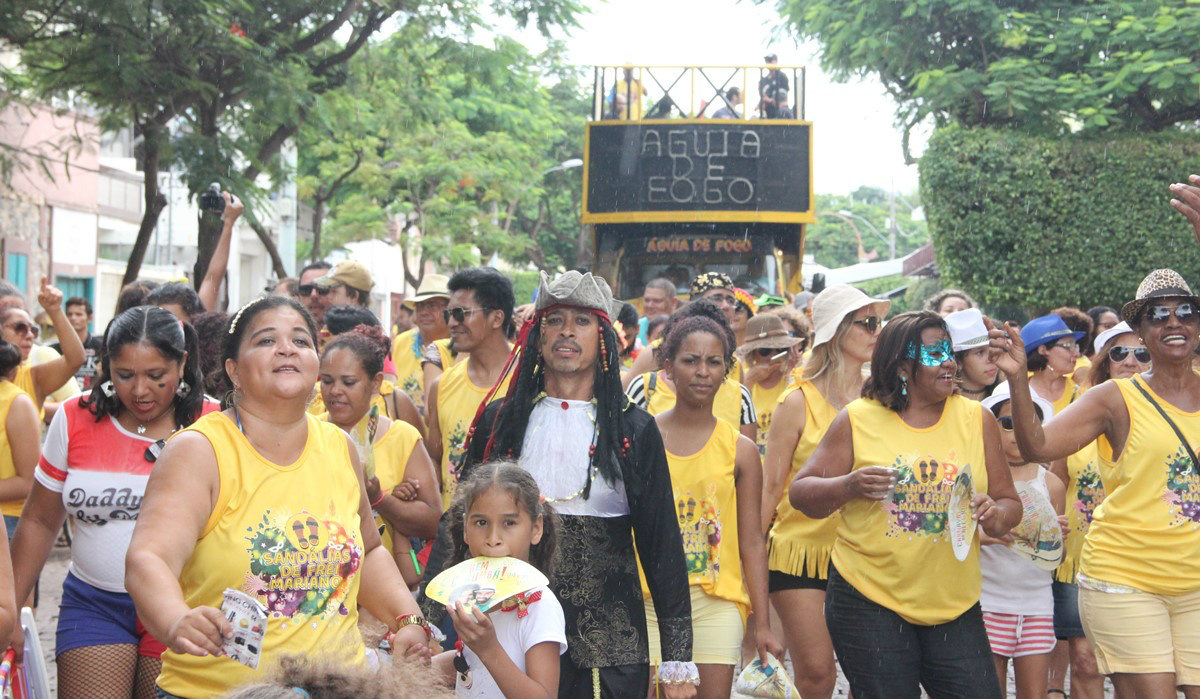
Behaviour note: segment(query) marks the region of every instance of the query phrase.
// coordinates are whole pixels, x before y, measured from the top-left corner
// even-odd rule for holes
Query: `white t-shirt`
[[[982,577],[981,600],[981,611],[1028,616],[1052,616],[1054,611],[1052,591],[1053,577],[1051,571],[1040,568],[1031,561],[1003,545],[980,546],[980,565]],[[1039,465],[1038,475],[1029,482],[1049,500],[1049,493],[1045,478],[1047,470]]]
[[[566,652],[565,619],[561,604],[547,587],[540,587],[528,594],[541,593],[537,601],[527,604],[527,615],[519,619],[517,610],[501,611],[499,607],[489,613],[499,644],[520,670],[525,673],[525,653],[541,642],[558,642],[560,655]],[[483,663],[467,645],[463,645],[463,654],[469,667],[470,685],[465,687],[461,674],[456,673],[456,696],[463,699],[506,699]]]

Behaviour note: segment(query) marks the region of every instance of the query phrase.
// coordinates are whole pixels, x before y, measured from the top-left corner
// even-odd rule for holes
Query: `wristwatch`
[[[396,617],[397,626],[395,631],[391,635],[393,636],[406,626],[415,625],[421,627],[425,632],[427,641],[431,640],[434,636],[431,626],[421,615],[411,613],[402,615]]]

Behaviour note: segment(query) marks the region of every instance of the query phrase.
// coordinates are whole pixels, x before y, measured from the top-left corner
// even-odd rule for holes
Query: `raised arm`
[[[1174,197],[1170,202],[1173,207],[1187,218],[1193,227],[1197,241],[1200,244],[1200,175],[1189,175],[1189,183],[1177,183],[1170,185],[1170,190]]]
[[[83,345],[74,329],[70,324],[62,307],[63,292],[50,284],[43,276],[38,296],[39,303],[51,319],[62,348],[62,356],[35,366],[31,370],[37,394],[37,405],[41,405],[45,398],[71,379],[86,360]]]
[[[223,226],[216,246],[198,291],[199,296],[205,310],[215,310],[218,305],[218,291],[225,275],[230,253],[232,234],[236,220],[240,217],[244,210],[244,205],[238,198],[227,192],[222,192],[222,196],[225,200],[225,208],[222,216]]]
[[[806,424],[806,400],[802,390],[793,390],[776,409],[768,431],[766,451],[763,470],[763,492],[760,510],[761,527],[765,533],[769,527],[772,518],[784,493],[795,450]]]

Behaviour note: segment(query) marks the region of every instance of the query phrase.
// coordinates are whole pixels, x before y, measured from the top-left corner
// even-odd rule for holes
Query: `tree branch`
[[[362,4],[362,0],[347,0],[341,11],[332,19],[306,36],[299,39],[293,44],[285,49],[281,49],[276,54],[276,58],[282,58],[289,54],[301,54],[333,36],[339,28],[349,20]]]

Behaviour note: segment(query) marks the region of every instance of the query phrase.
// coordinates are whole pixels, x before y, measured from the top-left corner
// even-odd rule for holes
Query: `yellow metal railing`
[[[805,119],[805,67],[770,64],[742,66],[681,66],[624,64],[611,66],[595,66],[594,71],[592,120],[632,120],[682,118],[710,118],[725,109],[720,118],[752,119],[779,118]],[[778,89],[784,85],[788,91],[786,99],[777,99]],[[741,101],[733,97],[731,88],[735,88]]]

